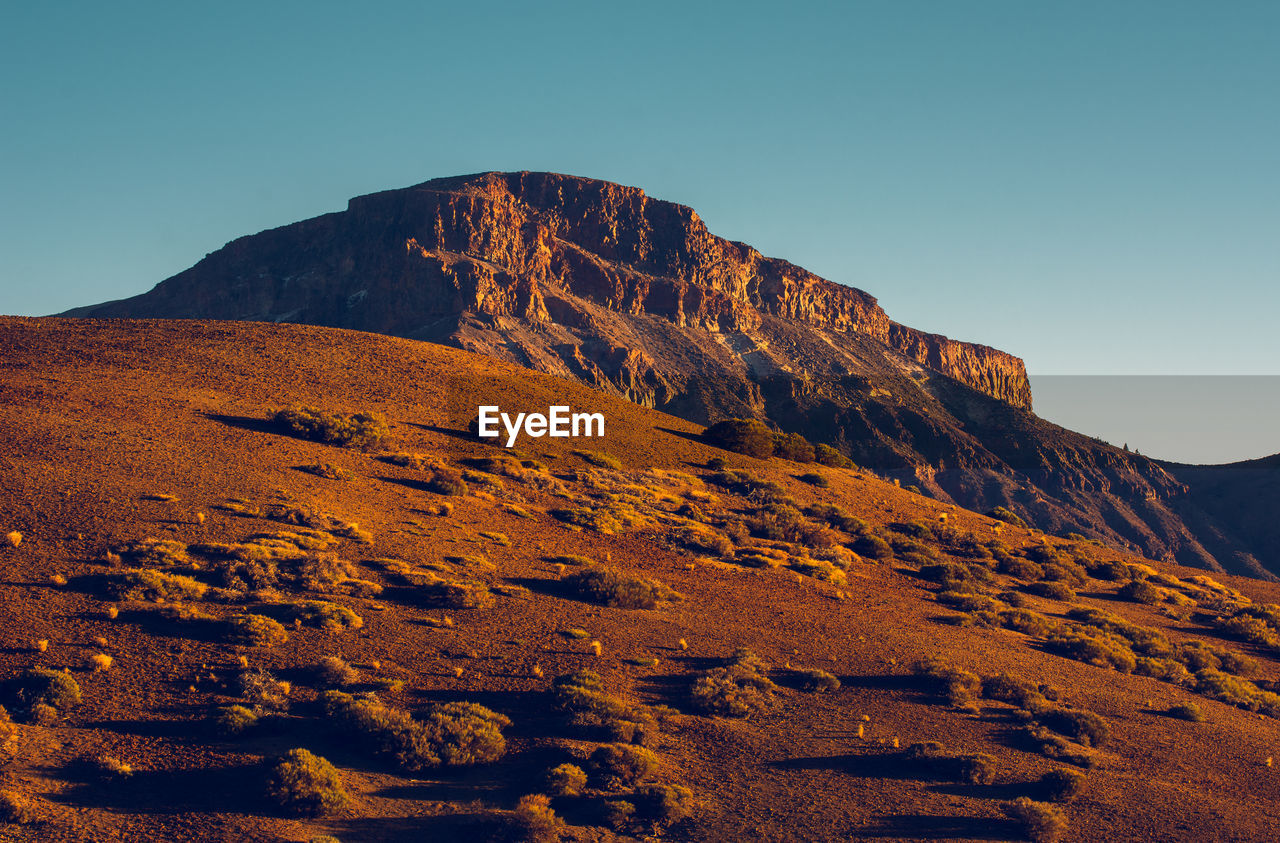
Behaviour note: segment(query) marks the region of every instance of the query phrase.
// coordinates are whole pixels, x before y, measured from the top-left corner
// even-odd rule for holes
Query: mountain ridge
[[[1192,491],[1203,478],[1051,424],[1033,415],[1029,382],[1021,359],[995,349],[918,331],[891,321],[873,296],[710,233],[692,208],[651,198],[638,188],[564,175],[522,172],[451,177],[353,198],[346,209],[238,239],[139,297],[69,311],[73,316],[224,319],[325,325],[437,342],[572,380],[703,425],[728,417],[755,417],[839,449],[869,468],[937,498],[982,512],[1002,506],[1049,533],[1075,532],[1156,558],[1270,579],[1280,568],[1280,550],[1257,520]]]

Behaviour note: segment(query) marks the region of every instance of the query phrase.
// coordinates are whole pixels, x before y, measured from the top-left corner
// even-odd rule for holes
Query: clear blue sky
[[[715,231],[873,293],[898,321],[1018,353],[1036,374],[1278,374],[1280,362],[1280,2],[917,2],[842,3],[215,3],[7,3],[0,19],[0,312],[36,315],[143,291],[238,236],[344,207],[349,196],[493,168],[555,170],[642,186],[653,196],[693,205]]]

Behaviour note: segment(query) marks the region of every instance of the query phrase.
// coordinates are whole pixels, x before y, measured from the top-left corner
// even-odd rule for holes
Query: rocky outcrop
[[[589,330],[593,306],[619,315],[657,317],[679,328],[758,336],[765,315],[782,318],[823,332],[864,334],[937,372],[1013,405],[1030,408],[1030,390],[1022,361],[1000,351],[912,330],[891,322],[872,295],[825,280],[789,262],[764,257],[751,247],[713,236],[691,208],[650,198],[638,188],[548,173],[492,173],[437,181],[351,199],[347,210],[237,240],[141,297],[75,311],[71,315],[149,315],[306,322],[448,341],[442,320],[496,322],[508,318],[548,329]],[[624,395],[640,373],[635,366],[592,360],[603,371],[620,370],[614,385]]]

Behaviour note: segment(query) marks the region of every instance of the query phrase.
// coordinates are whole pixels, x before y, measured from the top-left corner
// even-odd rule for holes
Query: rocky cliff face
[[[661,401],[656,391],[640,386],[642,361],[597,344],[574,343],[563,331],[589,330],[601,311],[632,317],[655,317],[678,328],[710,331],[736,346],[768,344],[761,328],[768,315],[834,335],[855,333],[870,337],[926,367],[1016,406],[1031,407],[1030,389],[1022,361],[1001,351],[921,332],[893,323],[868,293],[828,281],[785,261],[767,258],[749,246],[713,236],[691,208],[652,199],[638,188],[548,173],[493,173],[438,181],[352,199],[347,210],[238,240],[141,297],[88,309],[96,316],[138,314],[306,322],[446,341],[453,335],[452,318],[486,327],[514,319],[557,339],[552,348],[524,337],[508,353],[538,368],[587,369],[605,385],[649,404]]]
[[[728,416],[754,416],[846,451],[860,464],[972,509],[1007,506],[1046,531],[1078,531],[1159,558],[1262,576],[1280,568],[1280,549],[1242,553],[1230,512],[1208,511],[1189,494],[1190,486],[1156,463],[1047,423],[1031,414],[1031,394],[1022,361],[1004,352],[915,330],[891,321],[872,296],[711,234],[691,208],[648,198],[641,189],[547,173],[486,173],[354,198],[345,210],[237,240],[139,297],[71,311],[76,316],[173,317],[295,322],[341,327],[440,342],[573,379],[703,424]]]

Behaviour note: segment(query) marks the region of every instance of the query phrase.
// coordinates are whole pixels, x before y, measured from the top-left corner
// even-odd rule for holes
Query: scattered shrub
[[[1101,747],[1110,739],[1110,729],[1105,719],[1091,711],[1058,707],[1051,707],[1035,712],[1036,719],[1044,725],[1072,739],[1085,746]]]
[[[127,778],[133,774],[133,769],[131,765],[113,756],[108,755],[94,758],[89,760],[88,764],[99,778],[105,781]]]
[[[209,587],[189,576],[167,573],[152,569],[127,569],[106,574],[105,585],[111,599],[149,601],[200,600],[205,596]]]
[[[41,668],[32,668],[23,671],[6,683],[6,695],[21,709],[35,715],[36,706],[44,706],[54,710],[54,714],[63,713],[81,702],[81,691],[75,679],[68,673]]]
[[[679,785],[663,784],[651,784],[638,787],[633,794],[636,810],[636,816],[663,825],[668,825],[676,823],[691,815],[694,809],[693,793],[687,788]]]
[[[213,718],[213,727],[218,734],[227,737],[235,737],[245,733],[257,725],[259,718],[253,710],[241,705],[232,705],[219,708]]]
[[[560,839],[560,830],[564,827],[564,823],[555,813],[551,806],[551,799],[543,794],[529,794],[520,798],[514,812],[515,827],[522,839],[531,843],[553,843]]]
[[[432,706],[420,722],[404,711],[389,707],[372,695],[357,697],[338,691],[327,691],[321,697],[327,716],[342,729],[371,741],[374,752],[393,758],[405,770],[418,771],[443,765],[462,766],[492,762],[505,754],[506,742],[500,730],[511,724],[509,719],[475,703],[455,702]]]
[[[280,623],[262,615],[249,613],[231,616],[223,620],[226,637],[235,643],[251,646],[264,647],[272,647],[284,644],[288,639],[287,631]]]
[[[1027,524],[1023,519],[1013,512],[1005,507],[999,506],[986,513],[988,517],[1022,528],[1026,528]]]
[[[1064,802],[1072,800],[1082,791],[1087,778],[1085,773],[1070,768],[1056,768],[1043,775],[1039,783],[1041,792],[1046,800],[1053,802]]]
[[[587,785],[587,774],[578,766],[568,763],[564,763],[549,771],[547,777],[547,784],[552,793],[557,796],[580,796]]]
[[[829,467],[851,469],[856,468],[854,462],[836,449],[824,444],[819,444],[814,447],[814,461],[822,465]]]
[[[325,759],[302,748],[295,748],[284,754],[270,769],[267,788],[269,796],[287,810],[300,814],[319,815],[333,812],[345,807],[349,799],[335,767]]]
[[[1259,689],[1254,683],[1211,668],[1205,668],[1196,672],[1194,678],[1196,692],[1220,701],[1253,711],[1260,711],[1270,716],[1280,716],[1280,695]]]
[[[712,669],[695,679],[691,689],[691,699],[695,708],[705,713],[737,717],[745,717],[767,705],[776,686],[767,676],[768,665],[748,650],[739,650],[724,666]]]
[[[461,472],[451,467],[438,465],[433,468],[430,477],[427,481],[427,490],[437,494],[449,496],[463,496],[468,493],[469,487]]]
[[[1046,646],[1052,651],[1080,661],[1102,667],[1111,667],[1123,673],[1131,673],[1136,666],[1136,657],[1126,641],[1116,636],[1093,628],[1085,627],[1078,629],[1060,629],[1051,633],[1046,640]],[[1087,632],[1092,628],[1094,633]]]
[[[319,682],[326,686],[341,688],[354,684],[360,680],[359,672],[344,660],[336,656],[329,656],[324,658],[311,669]]]
[[[816,456],[814,447],[803,437],[795,433],[774,433],[773,438],[773,456],[792,461],[804,463],[813,462]]]
[[[610,607],[632,609],[653,609],[662,601],[679,599],[680,595],[656,581],[627,575],[614,568],[605,566],[597,566],[570,574],[562,580],[570,592],[585,600]]]
[[[1056,700],[1057,692],[1049,686],[1037,684],[1006,673],[982,679],[982,695],[987,698],[1008,703],[1034,714],[1046,708],[1049,703],[1050,695]]]
[[[658,728],[652,717],[642,709],[634,708],[606,692],[599,674],[585,670],[557,677],[553,683],[552,695],[554,707],[570,716],[570,724],[578,728],[604,732],[610,740],[645,744],[657,736]]]
[[[602,468],[618,471],[622,470],[622,464],[617,458],[610,454],[598,451],[577,450],[573,453],[590,464]]]
[[[1206,718],[1203,712],[1198,706],[1193,703],[1183,703],[1171,706],[1165,713],[1169,716],[1197,723],[1205,722]]]
[[[606,744],[598,747],[588,759],[588,768],[603,789],[617,789],[631,787],[647,779],[656,772],[658,765],[658,757],[643,747],[627,744]]]
[[[951,705],[958,707],[965,707],[973,705],[982,687],[982,680],[975,674],[953,666],[934,656],[921,662],[915,668],[915,673],[929,681],[936,692]]]
[[[1161,601],[1161,591],[1144,579],[1135,579],[1122,586],[1117,593],[1124,599],[1150,605],[1155,605]]]
[[[306,600],[282,604],[282,609],[290,619],[331,632],[336,632],[349,629],[360,629],[363,625],[363,619],[348,607],[326,601],[312,600]]]
[[[761,459],[767,459],[774,454],[775,442],[773,432],[763,423],[753,419],[727,419],[714,424],[704,430],[702,436],[710,445]]]
[[[828,672],[820,669],[799,669],[795,671],[799,679],[801,688],[806,691],[813,692],[821,692],[837,690],[841,687],[840,679]]]
[[[1003,810],[1010,819],[1019,824],[1027,838],[1034,843],[1055,843],[1065,832],[1067,824],[1065,815],[1058,807],[1048,804],[1034,801],[1026,797],[1019,798],[1003,806]]]
[[[354,479],[354,475],[349,471],[341,467],[331,463],[316,464],[303,466],[299,470],[326,479],[345,481],[350,481]]]
[[[305,438],[330,444],[370,449],[380,444],[390,434],[386,418],[381,413],[367,412],[352,414],[329,413],[314,407],[295,406],[274,412],[272,419],[276,424],[288,432]]]
[[[827,527],[813,523],[804,517],[794,506],[778,503],[769,503],[757,511],[748,524],[752,533],[767,539],[800,544],[811,547],[828,547],[836,543],[836,536]]]
[[[261,668],[243,671],[237,679],[241,698],[257,712],[268,712],[281,711],[288,708],[291,689],[290,683],[279,680],[271,673]]]
[[[872,534],[859,535],[852,545],[853,550],[865,557],[879,561],[889,559],[894,555],[889,543],[880,536]]]
[[[616,830],[622,830],[630,823],[636,811],[636,806],[632,802],[624,800],[609,800],[604,803],[604,821],[612,828]]]
[[[1190,683],[1191,675],[1187,668],[1177,661],[1171,659],[1140,656],[1137,660],[1133,673],[1159,679],[1170,683],[1182,685]]]
[[[1060,581],[1044,581],[1032,583],[1026,586],[1026,591],[1035,595],[1061,601],[1070,601],[1076,597],[1075,591],[1065,583]]]
[[[427,601],[435,606],[459,609],[488,609],[496,605],[496,600],[488,586],[481,582],[471,581],[435,579],[425,584],[422,589]]]

